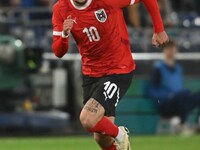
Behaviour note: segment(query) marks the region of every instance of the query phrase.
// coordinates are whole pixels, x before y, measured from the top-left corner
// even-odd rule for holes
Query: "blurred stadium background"
[[[71,37],[70,51],[63,59],[59,60],[54,57],[51,47],[52,39],[52,26],[51,24],[52,6],[57,0],[1,0],[0,3],[0,137],[0,149],[5,150],[30,150],[34,149],[41,150],[51,150],[60,149],[58,150],[99,149],[93,142],[91,138],[85,137],[85,133],[79,123],[79,113],[82,106],[82,97],[81,80],[82,78],[80,57],[75,43]],[[150,100],[144,96],[144,88],[153,64],[156,60],[162,59],[161,49],[151,46],[152,29],[150,19],[142,5],[135,5],[124,10],[124,14],[126,19],[130,37],[132,50],[137,66],[132,84],[124,99],[118,107],[116,123],[126,125],[136,137],[132,139],[136,150],[165,150],[169,149],[174,150],[195,150],[200,149],[200,136],[196,135],[191,137],[185,138],[178,135],[174,136],[174,131],[176,127],[173,123],[174,118],[166,119],[159,115]],[[185,78],[184,79],[185,86],[194,91],[200,90],[200,0],[158,0],[167,31],[172,38],[175,39],[179,46],[179,52],[177,59],[184,67]],[[194,110],[187,121],[191,128],[198,126],[196,122],[200,123],[198,111]],[[10,136],[21,136],[21,138],[4,138]]]

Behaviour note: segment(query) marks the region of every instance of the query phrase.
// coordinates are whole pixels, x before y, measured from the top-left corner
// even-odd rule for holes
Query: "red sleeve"
[[[143,2],[148,11],[151,16],[154,28],[154,32],[157,33],[162,32],[164,31],[164,27],[162,19],[159,8],[157,1],[158,0],[135,0],[135,3],[137,3],[141,1]]]
[[[53,27],[53,41],[52,48],[55,55],[60,58],[64,56],[67,53],[68,49],[68,44],[69,38],[64,38],[62,37],[63,23],[64,21],[61,16],[59,12],[58,6],[58,2],[53,8],[53,15],[52,19]]]

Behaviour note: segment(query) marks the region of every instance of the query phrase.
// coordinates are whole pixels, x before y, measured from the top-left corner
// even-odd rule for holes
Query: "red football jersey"
[[[134,3],[136,0],[88,0],[85,6],[80,7],[76,7],[73,2],[73,0],[59,0],[55,5],[53,9],[53,21],[54,29],[53,36],[62,36],[63,24],[64,20],[70,15],[74,20],[74,24],[73,28],[71,32],[78,46],[78,48],[82,57],[82,69],[84,75],[88,75],[93,77],[97,77],[114,74],[123,74],[128,73],[135,69],[135,64],[132,57],[131,52],[129,39],[126,25],[124,19],[122,9],[120,9],[124,7]],[[62,43],[66,43],[69,41],[67,39]]]

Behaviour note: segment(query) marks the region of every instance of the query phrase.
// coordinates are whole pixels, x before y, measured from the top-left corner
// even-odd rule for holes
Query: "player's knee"
[[[89,129],[93,128],[96,124],[93,120],[93,118],[88,117],[90,116],[82,115],[81,113],[80,117],[80,121],[83,127],[88,130]]]

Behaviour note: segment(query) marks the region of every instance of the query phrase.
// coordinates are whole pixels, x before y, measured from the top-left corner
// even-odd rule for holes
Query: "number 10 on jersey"
[[[96,27],[92,26],[89,28],[84,28],[83,33],[87,33],[85,34],[87,35],[90,42],[96,42],[100,40],[100,36]]]

